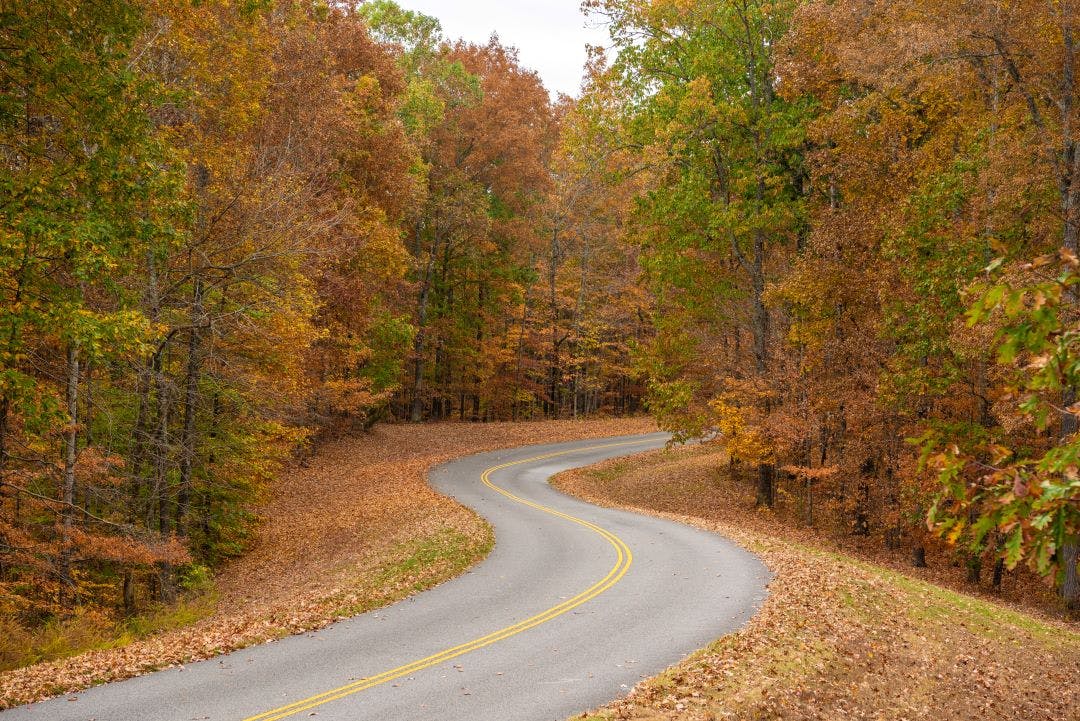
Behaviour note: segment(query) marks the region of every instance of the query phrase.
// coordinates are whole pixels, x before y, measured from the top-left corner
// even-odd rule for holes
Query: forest
[[[716,439],[762,507],[824,532],[872,537],[924,564],[928,547],[956,549],[973,584],[1024,567],[1080,606],[1080,398],[1080,104],[1077,3],[1030,0],[585,0],[586,11],[610,30],[610,48],[593,50],[579,96],[555,98],[498,36],[481,45],[447,38],[436,19],[382,0],[352,3],[315,0],[18,0],[0,7],[0,632],[41,626],[82,609],[111,619],[175,600],[246,549],[259,520],[253,509],[282,470],[324,439],[386,423],[560,419],[648,412],[678,439]]]

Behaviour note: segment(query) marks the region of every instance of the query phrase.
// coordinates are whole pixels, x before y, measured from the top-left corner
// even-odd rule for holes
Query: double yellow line
[[[493,490],[514,501],[585,527],[601,536],[611,544],[617,555],[616,561],[605,577],[575,596],[532,617],[484,636],[416,661],[395,668],[374,676],[362,679],[248,718],[243,721],[277,721],[441,663],[513,636],[558,617],[596,597],[616,584],[628,571],[633,557],[630,548],[614,534],[590,522],[520,497],[494,484],[490,478],[492,473],[514,466],[578,452],[639,444],[648,441],[639,440],[606,444],[555,452],[490,467],[481,473],[481,481]]]

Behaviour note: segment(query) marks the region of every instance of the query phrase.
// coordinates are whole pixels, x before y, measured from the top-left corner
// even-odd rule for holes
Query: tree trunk
[[[1078,549],[1080,545],[1080,540],[1075,536],[1067,537],[1059,552],[1062,568],[1062,580],[1059,590],[1059,594],[1069,608],[1080,608],[1080,578],[1077,571]],[[1062,415],[1060,438],[1061,442],[1067,442],[1077,430],[1077,416],[1065,411]],[[1075,388],[1068,388],[1063,392],[1062,407],[1067,408],[1075,403],[1077,394]]]
[[[84,442],[86,446],[90,446],[94,444],[93,424],[94,404],[93,390],[94,368],[90,362],[85,363],[85,397],[83,421]]]
[[[1063,129],[1061,197],[1064,222],[1063,247],[1074,255],[1080,255],[1080,156],[1074,136],[1074,106],[1076,49],[1071,25],[1062,27],[1065,53],[1062,71],[1062,92],[1061,107],[1063,119]],[[1069,608],[1080,608],[1080,580],[1077,569],[1078,553],[1080,549],[1080,539],[1073,536],[1066,539],[1059,552],[1062,569],[1062,580],[1059,593]],[[1065,411],[1062,415],[1060,441],[1069,442],[1077,430],[1077,416]],[[1068,408],[1076,402],[1077,392],[1076,387],[1067,387],[1063,393],[1062,408]],[[1080,287],[1073,285],[1069,296],[1074,305],[1080,303]]]
[[[975,553],[971,553],[966,560],[967,576],[967,582],[978,586],[981,580],[982,562],[981,554]]]
[[[528,283],[524,290],[520,323],[520,331],[515,356],[515,375],[513,393],[511,400],[511,412],[512,420],[517,421],[519,418],[520,396],[524,379],[523,375],[524,343],[528,318],[528,312],[532,283]],[[530,268],[535,261],[535,255],[530,260]]]
[[[7,442],[8,424],[10,408],[10,398],[5,394],[0,397],[0,483],[3,482],[7,464]]]
[[[1062,570],[1062,580],[1060,592],[1068,607],[1075,610],[1080,608],[1080,574],[1078,574],[1078,561],[1080,561],[1080,539],[1074,536],[1066,539],[1061,549],[1059,556],[1061,560]]]
[[[433,239],[418,300],[417,325],[417,332],[414,338],[413,385],[413,396],[411,405],[410,418],[411,422],[419,422],[423,420],[424,401],[423,394],[423,355],[425,350],[427,318],[432,277],[437,253],[438,238],[437,233],[433,233]],[[416,232],[418,248],[419,242],[420,229],[418,224]]]
[[[855,535],[868,536],[870,532],[870,483],[864,478],[860,483],[858,490],[858,499],[855,516],[854,531]]]
[[[998,558],[995,563],[993,568],[992,583],[993,590],[1000,592],[1002,584],[1005,568],[1004,558]]]
[[[65,435],[62,483],[61,547],[60,552],[61,600],[62,604],[75,603],[74,583],[71,573],[71,533],[73,529],[76,490],[75,467],[77,456],[77,445],[79,362],[77,345],[73,342],[68,345],[66,368],[67,372],[65,397],[69,419]]]
[[[478,317],[475,338],[478,358],[483,357],[484,333],[484,309],[486,302],[486,285],[484,281],[480,280],[477,287]],[[471,396],[472,406],[470,416],[470,421],[477,422],[481,420],[480,411],[480,394],[482,379],[480,371],[480,365],[476,364],[472,374],[473,392]],[[462,413],[464,416],[464,396],[462,402],[463,409]],[[462,374],[462,382],[465,374],[463,369]]]
[[[557,274],[560,250],[559,245],[559,232],[557,224],[552,231],[550,250],[550,259],[548,273],[549,293],[550,331],[551,348],[548,373],[549,379],[550,414],[554,418],[560,418],[560,403],[559,382],[560,370],[559,366],[560,356],[558,329],[559,313],[557,291]]]
[[[754,231],[752,269],[751,274],[753,314],[753,350],[756,375],[760,378],[765,377],[768,367],[768,347],[769,325],[768,310],[764,302],[765,282],[765,232],[759,228]],[[772,508],[775,500],[775,467],[770,463],[760,463],[759,468],[759,483],[757,493],[757,505]],[[759,203],[763,203],[765,195],[764,179],[760,177],[756,193]],[[765,399],[763,412],[767,416],[770,410],[769,401]]]
[[[757,495],[756,502],[758,506],[767,507],[771,508],[774,504],[775,466],[769,463],[762,463],[758,465],[758,472]]]
[[[154,373],[156,390],[157,414],[153,445],[154,450],[152,491],[154,500],[150,505],[151,514],[156,508],[158,530],[162,540],[167,541],[171,533],[169,507],[168,470],[168,430],[170,406],[168,380],[163,367],[163,357],[167,351],[169,344],[167,340],[158,351],[154,361]],[[158,569],[158,588],[160,601],[170,603],[175,600],[175,591],[172,581],[172,570],[169,564],[162,562]]]
[[[916,568],[924,568],[927,566],[926,562],[925,547],[919,543],[912,547],[912,566]]]
[[[189,510],[193,481],[192,476],[196,451],[195,424],[201,364],[201,342],[200,325],[203,321],[203,289],[201,280],[196,279],[194,283],[191,317],[191,327],[189,335],[181,445],[181,461],[177,503],[176,526],[177,534],[182,537],[186,536],[186,523]]]
[[[125,616],[130,616],[134,615],[136,611],[135,584],[132,569],[125,569],[122,580],[122,601],[123,611]]]

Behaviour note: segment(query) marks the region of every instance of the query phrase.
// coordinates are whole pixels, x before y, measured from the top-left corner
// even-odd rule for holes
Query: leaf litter
[[[283,473],[258,511],[262,520],[251,550],[223,568],[216,578],[214,611],[189,626],[163,631],[120,647],[96,650],[61,660],[40,663],[0,674],[0,710],[173,666],[177,666],[292,634],[309,632],[364,611],[392,603],[462,573],[486,555],[493,542],[490,527],[472,511],[433,490],[426,482],[428,469],[453,458],[501,448],[656,431],[652,419],[639,418],[503,423],[447,423],[377,426],[368,434],[329,440],[314,455]]]
[[[872,558],[823,536],[781,523],[772,512],[753,510],[753,490],[716,473],[724,455],[707,446],[653,452],[565,472],[554,479],[555,486],[593,502],[658,515],[720,533],[759,555],[775,575],[762,608],[741,631],[727,635],[657,677],[640,682],[627,696],[580,719],[716,721],[720,719],[804,720],[831,719],[889,721],[984,719],[1016,721],[1064,721],[1075,718],[1080,704],[1080,626],[1034,607],[1025,608],[952,590],[953,574],[940,570],[919,574],[902,570],[887,557]]]

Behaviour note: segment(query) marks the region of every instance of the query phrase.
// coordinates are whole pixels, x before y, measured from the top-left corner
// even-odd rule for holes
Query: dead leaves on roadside
[[[773,514],[752,512],[753,498],[716,473],[721,459],[706,448],[652,453],[567,472],[554,479],[559,487],[594,502],[650,512],[721,533],[761,556],[775,575],[767,601],[745,629],[724,638],[658,677],[640,683],[627,697],[603,709],[597,718],[643,721],[745,719],[796,721],[826,719],[897,721],[988,718],[1015,721],[1059,721],[1073,717],[1080,706],[1080,634],[1075,624],[1046,620],[953,591],[837,551],[827,540],[784,526]]]
[[[427,470],[439,463],[467,454],[524,445],[656,431],[650,418],[484,424],[456,423],[377,426],[370,434],[330,441],[312,458],[282,475],[260,512],[263,522],[252,550],[226,567],[215,580],[219,598],[216,612],[190,626],[158,634],[118,648],[97,651],[0,674],[0,709],[167,667],[180,665],[290,634],[314,630],[350,614],[389,603],[454,576],[482,557],[491,544],[490,529],[475,513],[433,491],[426,483]]]

